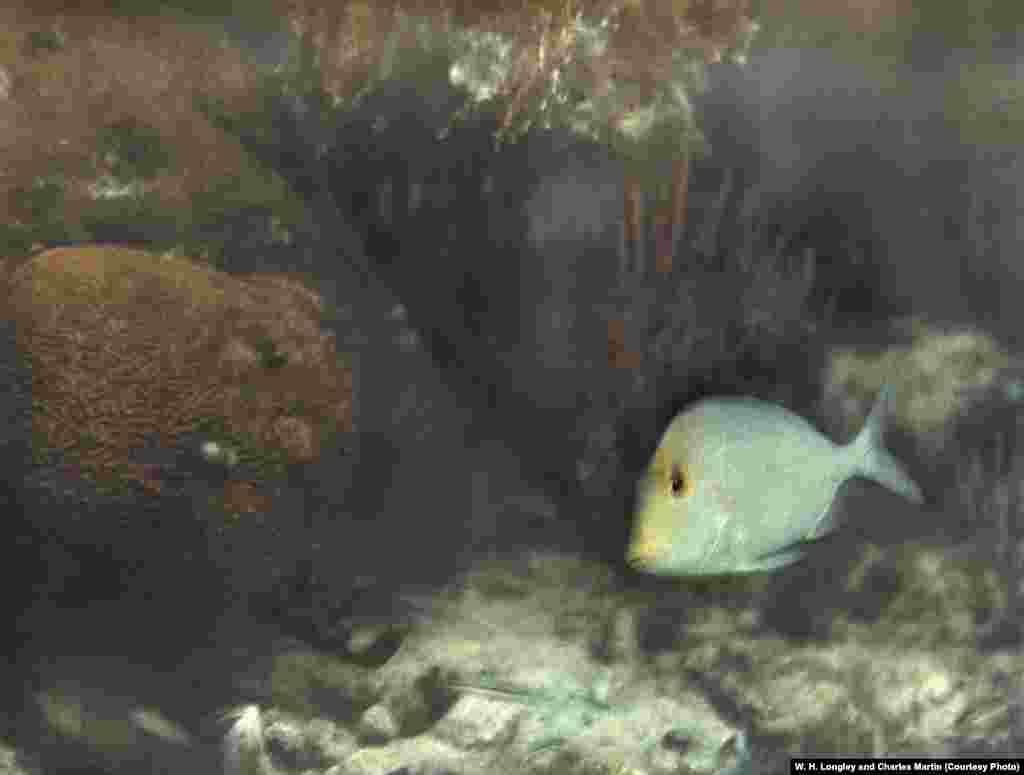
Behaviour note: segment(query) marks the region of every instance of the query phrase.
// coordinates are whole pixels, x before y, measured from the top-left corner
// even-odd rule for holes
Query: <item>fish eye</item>
[[[685,492],[686,488],[686,480],[681,466],[677,463],[672,466],[670,483],[672,495],[676,497],[682,496]]]

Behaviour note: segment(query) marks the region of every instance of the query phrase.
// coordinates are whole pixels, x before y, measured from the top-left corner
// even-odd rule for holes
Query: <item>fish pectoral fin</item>
[[[754,570],[774,570],[796,562],[804,557],[810,547],[820,544],[827,543],[832,536],[834,525],[827,525],[822,532],[818,527],[812,531],[813,535],[782,546],[775,550],[759,556],[755,559]]]
[[[837,529],[841,524],[841,510],[837,507],[835,498],[828,506],[827,506],[819,517],[814,526],[808,533],[803,541],[807,542],[815,542],[825,537]]]
[[[805,536],[782,546],[772,551],[756,557],[752,566],[752,570],[774,570],[793,563],[803,558],[809,548],[815,545],[827,542],[842,524],[841,510],[837,508],[834,500],[824,510],[820,516]]]
[[[803,558],[806,552],[805,548],[808,542],[798,541],[757,557],[749,570],[754,571],[768,571],[778,569],[794,563]]]

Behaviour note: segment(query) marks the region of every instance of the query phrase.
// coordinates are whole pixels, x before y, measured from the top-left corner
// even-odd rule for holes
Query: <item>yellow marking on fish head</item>
[[[685,521],[686,516],[684,504],[693,494],[695,480],[692,473],[692,469],[680,455],[679,438],[673,439],[676,444],[668,444],[666,437],[658,447],[640,487],[632,540],[627,555],[628,562],[638,567],[648,567],[670,555],[677,531]]]

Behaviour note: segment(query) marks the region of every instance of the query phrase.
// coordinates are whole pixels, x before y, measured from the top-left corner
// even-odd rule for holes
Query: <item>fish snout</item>
[[[665,547],[651,535],[639,535],[631,543],[626,554],[626,562],[635,569],[648,570],[657,566],[659,559],[664,558]]]

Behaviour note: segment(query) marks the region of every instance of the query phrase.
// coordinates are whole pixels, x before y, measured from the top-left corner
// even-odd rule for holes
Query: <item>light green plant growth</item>
[[[265,482],[280,479],[286,472],[289,459],[287,452],[282,448],[262,444],[251,434],[230,432],[223,417],[211,416],[200,419],[195,426],[196,430],[208,435],[210,440],[222,450],[224,459],[232,459],[228,466],[247,465],[252,469],[256,479]],[[212,509],[225,515],[224,527],[229,528],[237,524],[243,516],[229,509],[224,494],[215,494],[208,497],[208,504]],[[320,442],[326,446],[337,440],[341,432],[338,421],[326,414],[319,421],[317,426]],[[301,398],[288,403],[285,414],[291,416],[301,416],[306,409]],[[240,389],[251,388],[251,385],[243,385]]]
[[[34,180],[31,186],[15,189],[13,196],[13,204],[18,214],[26,216],[32,223],[47,223],[56,222],[64,200],[63,176],[56,174],[52,174],[45,177],[39,177]]]
[[[83,451],[94,449],[99,446],[100,440],[96,435],[90,432],[83,432],[79,437],[76,449]]]
[[[21,224],[0,223],[0,251],[4,255],[11,258],[25,256],[31,252],[32,245],[36,241],[32,229]]]
[[[213,437],[225,437],[228,433],[226,422],[224,418],[219,416],[208,416],[199,419],[195,425],[195,429],[200,432],[209,434]]]
[[[50,448],[47,438],[43,432],[33,429],[30,446],[32,464],[40,466],[46,466],[53,462],[54,458],[54,451]]]
[[[292,417],[299,417],[305,414],[306,410],[305,402],[301,399],[290,400],[285,408],[285,415]]]
[[[341,431],[340,425],[336,418],[330,415],[325,415],[320,418],[318,430],[320,438],[325,444],[330,444],[336,441]]]
[[[227,243],[231,238],[230,229],[224,227],[241,213],[265,212],[271,242],[287,246],[293,242],[296,229],[305,217],[305,205],[279,175],[253,162],[241,170],[238,175],[210,181],[206,187],[192,195],[189,210],[189,223],[181,229],[181,252],[199,258],[214,266],[219,266],[223,260]]]
[[[270,219],[270,229],[272,242],[280,245],[289,246],[292,244],[294,238],[292,229],[280,216],[274,215]]]
[[[0,247],[7,256],[25,255],[34,243],[105,241],[113,232],[121,236],[138,234],[140,239],[159,244],[174,244],[183,229],[183,217],[169,212],[156,194],[146,193],[139,181],[124,182],[110,174],[98,177],[97,158],[75,162],[55,160],[49,164],[47,174],[36,178],[31,185],[14,190],[11,199],[16,222],[0,224]],[[77,221],[68,220],[65,211],[65,187],[67,179],[93,179],[90,188],[94,201]]]
[[[107,497],[120,497],[129,494],[131,491],[130,479],[128,475],[127,465],[119,463],[111,467],[102,478],[97,477],[96,486],[98,494]]]
[[[260,359],[260,363],[263,368],[270,370],[274,370],[282,368],[286,365],[288,360],[287,355],[278,351],[272,339],[263,335],[256,342],[254,347]]]
[[[191,205],[199,222],[214,222],[244,210],[259,208],[273,212],[279,229],[290,228],[302,219],[305,213],[305,205],[278,174],[263,167],[253,165],[242,170],[238,176],[210,181],[208,186],[193,195]]]
[[[241,524],[243,516],[240,512],[231,509],[225,497],[222,493],[216,493],[209,496],[206,501],[207,505],[213,513],[223,516],[223,522],[219,524],[219,529],[223,532]]]
[[[172,160],[171,154],[157,129],[132,117],[127,117],[104,127],[97,134],[96,144],[97,166],[101,163],[110,168],[111,172],[118,180],[127,181],[152,178],[170,167]]]
[[[960,67],[959,77],[946,81],[946,118],[959,127],[961,138],[967,143],[980,146],[1011,147],[1018,143],[1024,126],[1024,84],[1016,73],[1013,65],[1002,65],[977,61]]]
[[[224,417],[211,416],[200,419],[195,426],[195,430],[209,435],[209,440],[236,452],[239,464],[251,466],[259,479],[272,480],[280,477],[285,473],[288,461],[288,455],[284,449],[263,444],[253,435],[248,433],[236,433],[229,430]]]
[[[46,175],[38,177],[29,185],[17,188],[12,191],[10,200],[15,218],[13,222],[0,223],[0,249],[6,257],[15,257],[27,254],[34,243],[62,242],[88,239],[88,235],[77,222],[67,222],[64,213],[65,196],[64,187],[67,176],[88,173],[90,165],[86,164],[83,169],[70,169],[65,162],[55,160],[50,164]]]
[[[58,30],[49,27],[49,29],[35,30],[28,34],[27,41],[29,50],[32,55],[37,55],[55,52],[63,49],[65,45],[66,41],[64,34]]]

